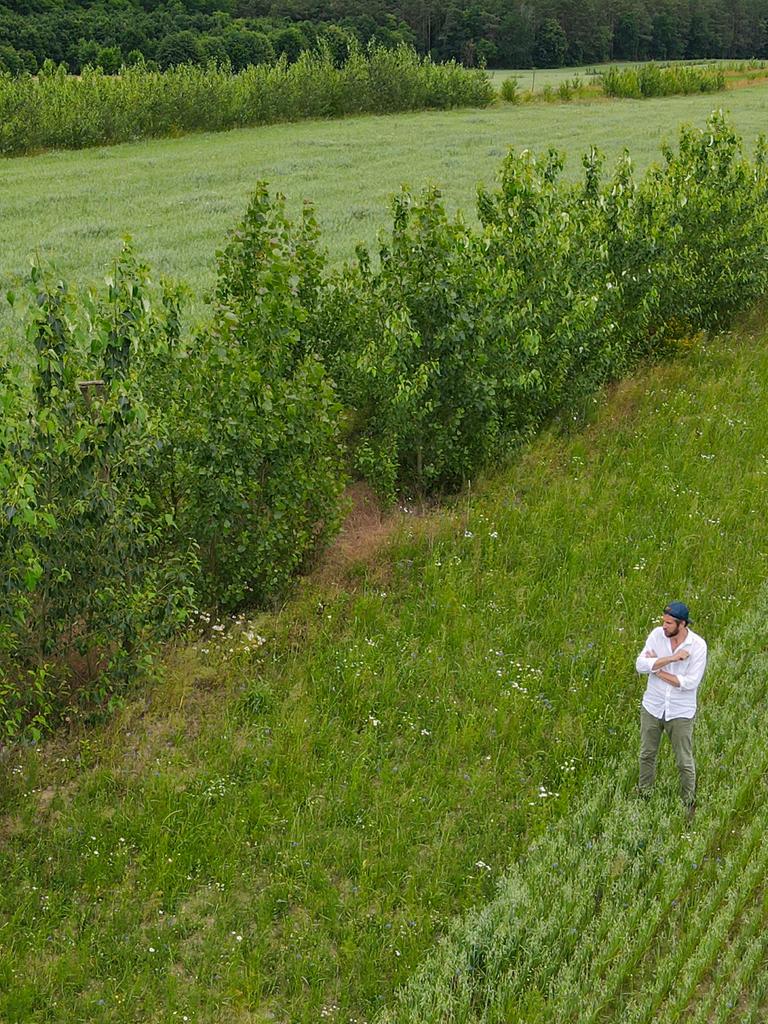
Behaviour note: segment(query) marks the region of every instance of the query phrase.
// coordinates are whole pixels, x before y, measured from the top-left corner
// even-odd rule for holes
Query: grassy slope
[[[750,609],[766,573],[768,347],[763,332],[682,348],[663,365],[626,383],[594,410],[595,423],[567,438],[551,432],[514,465],[440,518],[410,520],[377,564],[352,571],[347,591],[307,582],[282,614],[261,619],[238,637],[219,632],[170,658],[166,681],[109,723],[38,751],[18,752],[1,782],[0,1019],[7,1022],[258,1021],[369,1020],[418,966],[453,919],[475,904],[489,906],[483,934],[494,935],[469,966],[489,982],[469,985],[467,1020],[493,1006],[499,1020],[537,1019],[548,980],[531,973],[499,987],[484,965],[489,949],[505,948],[493,931],[496,884],[535,841],[564,844],[576,878],[589,880],[581,906],[585,927],[599,906],[592,853],[570,842],[557,824],[586,819],[610,878],[641,879],[649,858],[633,859],[622,789],[631,786],[640,685],[631,666],[653,618],[668,595],[689,600],[702,633],[720,653],[705,686],[701,722],[701,830],[692,841],[715,853],[716,806],[734,804],[730,764],[742,718],[731,713],[729,628]],[[646,838],[656,856],[679,855],[684,832],[668,758]],[[639,882],[611,894],[597,927],[658,906]],[[583,957],[604,952],[612,966],[617,946],[598,931],[578,943]],[[538,948],[551,951],[563,918],[542,913]],[[605,1015],[598,1001],[592,1020],[611,1020],[627,984],[618,977]],[[552,871],[532,888],[557,910]],[[426,992],[418,976],[395,1015]],[[653,945],[636,947],[655,981]],[[459,961],[472,928],[458,919]],[[568,987],[559,992],[564,1021],[575,997]],[[733,838],[722,856],[741,856]],[[638,1000],[650,998],[639,973]]]
[[[737,1024],[764,1021],[768,1012],[768,898],[765,887],[768,853],[763,840],[768,822],[765,781],[768,764],[764,714],[768,660],[764,644],[757,642],[768,610],[768,588],[764,584],[747,613],[734,618],[710,649],[709,678],[718,688],[708,713],[699,716],[697,758],[706,767],[705,798],[692,827],[683,819],[666,782],[665,795],[645,804],[632,795],[633,769],[624,758],[607,766],[573,814],[540,840],[500,883],[497,898],[456,925],[379,1022],[428,1022],[559,1024],[711,1022]]]
[[[372,246],[379,228],[389,220],[388,199],[405,181],[418,188],[432,181],[444,186],[449,204],[472,214],[477,181],[492,182],[509,145],[540,150],[552,146],[569,153],[572,173],[580,171],[578,157],[593,143],[607,153],[610,165],[626,145],[641,168],[658,157],[661,138],[675,138],[680,122],[702,123],[715,105],[728,108],[735,126],[750,144],[765,125],[768,86],[757,85],[720,95],[645,101],[595,102],[514,107],[502,104],[486,111],[459,111],[312,122],[140,143],[78,152],[63,152],[0,162],[0,215],[2,219],[0,281],[6,284],[23,272],[33,251],[55,259],[64,276],[82,283],[101,278],[125,234],[133,235],[138,250],[156,270],[183,278],[198,295],[212,283],[214,251],[239,216],[256,181],[263,178],[288,195],[295,208],[305,196],[315,201],[332,263],[350,257],[358,240]]]

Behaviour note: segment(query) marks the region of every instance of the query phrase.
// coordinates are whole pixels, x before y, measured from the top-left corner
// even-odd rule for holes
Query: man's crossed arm
[[[644,652],[644,657],[651,657],[656,658],[651,670],[656,676],[674,687],[680,687],[680,682],[677,676],[671,673],[664,671],[664,667],[672,663],[686,660],[690,655],[690,650],[682,648],[671,655],[657,658],[656,652],[650,649]]]

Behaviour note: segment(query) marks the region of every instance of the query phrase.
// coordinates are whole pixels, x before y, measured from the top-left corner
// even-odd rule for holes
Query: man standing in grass
[[[655,778],[657,756],[662,734],[666,733],[672,745],[680,778],[681,795],[690,818],[695,810],[696,773],[692,745],[694,722],[697,704],[697,690],[705,671],[707,658],[707,646],[703,638],[691,630],[688,607],[680,601],[673,601],[665,607],[661,624],[650,633],[642,653],[637,657],[636,670],[649,676],[641,708],[641,748],[638,792],[642,797],[648,797]]]

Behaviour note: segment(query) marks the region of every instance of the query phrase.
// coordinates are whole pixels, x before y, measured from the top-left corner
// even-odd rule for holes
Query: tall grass
[[[87,68],[81,76],[68,75],[63,68],[53,68],[36,77],[0,75],[0,156],[22,155],[50,148],[77,148],[205,130],[214,131],[309,118],[467,106],[486,106],[494,99],[494,91],[484,70],[467,70],[453,61],[442,65],[418,56],[412,48],[403,45],[393,51],[380,47],[352,53],[343,67],[336,67],[329,53],[305,53],[292,65],[284,58],[272,65],[255,65],[235,74],[223,67],[180,66],[165,72],[149,71],[142,67],[125,68],[119,76],[107,76],[100,70]]]
[[[535,844],[525,860],[500,881],[498,897],[460,923],[399,996],[383,1020],[424,1024],[450,1019],[461,1024],[482,1020],[492,1024],[519,1018],[529,1024],[595,1023],[608,1020],[630,1024],[670,1024],[674,1021],[745,1021],[748,1003],[765,995],[763,964],[766,956],[764,879],[768,858],[762,840],[768,820],[760,783],[768,767],[762,718],[742,715],[740,700],[756,705],[764,701],[766,656],[751,640],[768,607],[768,591],[762,586],[746,616],[738,614],[712,649],[706,692],[712,707],[699,714],[700,754],[706,773],[695,827],[686,827],[668,782],[648,807],[629,796],[635,771],[627,759],[607,764],[591,793],[570,819]]]
[[[628,98],[642,98],[659,97],[680,94],[710,93],[724,90],[726,86],[725,72],[722,67],[674,65],[662,67],[654,63],[649,63],[636,68],[622,68],[610,67],[602,75],[602,89],[606,96]]]

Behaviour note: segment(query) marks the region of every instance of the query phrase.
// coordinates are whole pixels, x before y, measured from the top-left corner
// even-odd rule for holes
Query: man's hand
[[[689,650],[681,647],[675,652],[668,656],[657,657],[654,651],[646,652],[646,656],[656,658],[651,670],[658,675],[660,670],[664,668],[669,664],[685,660],[691,655]]]

